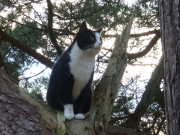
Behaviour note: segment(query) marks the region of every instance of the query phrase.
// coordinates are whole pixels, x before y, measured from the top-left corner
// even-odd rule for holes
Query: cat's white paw
[[[70,120],[74,118],[73,105],[71,104],[66,104],[68,105],[64,105],[64,113],[65,119]]]
[[[71,113],[67,114],[69,113],[64,113],[65,119],[70,120],[74,118],[74,113],[73,113],[69,114]]]
[[[84,114],[80,113],[79,113],[75,115],[75,118],[78,119],[85,119],[85,118]]]

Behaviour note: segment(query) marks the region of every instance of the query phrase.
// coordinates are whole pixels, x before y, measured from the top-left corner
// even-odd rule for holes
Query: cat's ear
[[[98,30],[96,31],[100,33],[102,32],[102,28],[101,28]]]
[[[83,31],[87,30],[87,26],[85,21],[83,21],[79,29],[79,32],[85,32]]]

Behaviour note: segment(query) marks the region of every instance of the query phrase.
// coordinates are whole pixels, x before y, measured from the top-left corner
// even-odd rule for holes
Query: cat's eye
[[[90,40],[95,40],[95,37],[91,36],[93,37],[90,37]]]

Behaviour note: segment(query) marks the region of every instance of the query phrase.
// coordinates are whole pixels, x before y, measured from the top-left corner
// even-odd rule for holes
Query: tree
[[[56,119],[53,131],[58,128],[61,133],[64,131],[69,134],[75,133],[80,134],[104,134],[111,126],[116,126],[119,132],[119,127],[122,126],[133,128],[138,132],[146,131],[154,134],[158,134],[163,131],[164,120],[163,94],[161,87],[161,73],[158,78],[154,77],[163,70],[158,65],[146,86],[140,94],[136,94],[136,89],[141,89],[137,87],[133,88],[132,87],[138,79],[138,77],[123,78],[123,74],[128,72],[126,66],[144,65],[142,59],[148,59],[148,57],[160,59],[158,48],[158,41],[160,37],[159,30],[159,25],[157,15],[157,1],[141,1],[130,7],[120,0],[104,1],[94,1],[84,0],[73,2],[65,1],[57,2],[53,2],[49,0],[43,1],[15,1],[9,0],[0,2],[1,13],[8,12],[5,16],[0,13],[0,19],[1,23],[0,30],[0,66],[14,79],[21,84],[20,78],[23,73],[18,71],[23,71],[27,70],[26,65],[30,66],[34,63],[41,63],[50,68],[53,66],[54,62],[64,51],[73,38],[81,21],[86,20],[91,27],[95,29],[101,27],[105,27],[102,36],[106,43],[110,38],[116,41],[102,48],[102,52],[98,55],[96,72],[100,77],[95,78],[94,105],[89,119],[82,121],[68,121],[64,122],[64,118],[58,113],[59,126]],[[28,82],[23,86],[28,86],[32,89],[36,89],[36,93],[39,93],[40,88],[38,84],[46,84],[48,78],[44,79],[40,78],[32,83]],[[141,29],[146,28],[145,32],[132,33],[135,28]],[[132,20],[129,22],[132,12],[134,13],[134,21],[133,26],[131,29]],[[18,57],[21,62],[14,62],[14,56],[16,56],[16,61]],[[36,6],[42,7],[42,12],[38,11]],[[131,126],[131,123],[134,123],[138,126]],[[13,72],[17,77],[11,76]],[[129,91],[134,94],[128,95]],[[151,97],[146,96],[152,93]],[[124,83],[122,79],[128,81]],[[39,94],[35,96],[39,99]],[[147,104],[143,108],[142,104]],[[154,68],[157,63],[153,64]],[[111,112],[112,109],[117,111]],[[156,98],[160,95],[161,98]],[[143,119],[148,120],[143,122]],[[77,131],[77,128],[82,130]],[[40,72],[43,73],[44,69]],[[135,100],[137,105],[134,104]],[[43,116],[44,114],[39,113]]]
[[[53,131],[56,127],[57,121],[55,115],[54,115],[47,110],[44,106],[46,106],[45,103],[29,94],[24,90],[18,87],[1,68],[0,71],[0,75],[1,73],[0,82],[0,110],[1,114],[0,119],[0,130],[1,134],[18,135],[30,135],[34,134],[53,135]]]
[[[179,1],[176,0],[172,1],[168,0],[168,1],[159,0],[160,9],[161,29],[164,60],[164,72],[165,92],[166,111],[167,125],[167,131],[168,135],[178,135],[180,132],[180,125],[179,121],[180,109],[180,103],[179,105],[180,97],[180,63],[179,65],[180,59],[180,39],[179,37],[180,33],[179,28],[180,30],[180,24],[179,20],[180,16],[180,10]]]

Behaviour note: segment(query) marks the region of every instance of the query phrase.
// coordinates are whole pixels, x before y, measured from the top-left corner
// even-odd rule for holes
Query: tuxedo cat
[[[54,66],[51,74],[48,89],[46,98],[49,105],[56,110],[60,111],[64,111],[64,114],[65,118],[69,120],[74,118],[79,119],[84,119],[86,115],[90,110],[92,97],[92,93],[91,86],[93,78],[95,63],[95,55],[100,51],[102,43],[100,33],[102,29],[95,31],[88,29],[85,22],[83,22],[80,27],[78,32],[75,37],[73,42],[69,48],[67,49]]]

